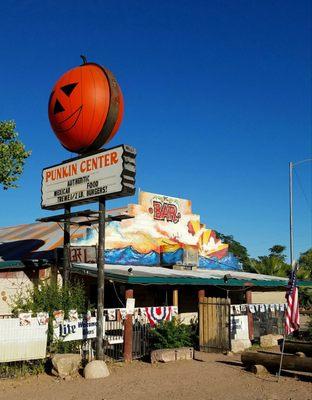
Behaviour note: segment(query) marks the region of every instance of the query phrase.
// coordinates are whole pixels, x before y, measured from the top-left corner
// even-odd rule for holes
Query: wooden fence
[[[220,352],[230,350],[230,300],[225,298],[203,297],[199,303],[199,343],[201,351],[210,352]]]

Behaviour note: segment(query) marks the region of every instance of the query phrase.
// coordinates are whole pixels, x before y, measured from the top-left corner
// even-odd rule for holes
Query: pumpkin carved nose
[[[61,104],[58,100],[57,98],[55,104],[53,113],[56,114],[60,112],[63,112],[64,110],[63,106]]]

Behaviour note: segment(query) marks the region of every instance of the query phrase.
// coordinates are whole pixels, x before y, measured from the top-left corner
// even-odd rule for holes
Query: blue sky
[[[25,1],[1,1],[0,47],[2,54],[0,66],[0,119],[15,119],[22,140],[32,152],[17,190],[1,191],[1,227],[33,222],[36,218],[52,214],[40,209],[40,177],[42,168],[69,158],[70,154],[60,146],[50,127],[47,115],[47,102],[52,86],[65,71],[81,63],[80,54],[87,55],[88,60],[105,65],[114,72],[122,88],[125,100],[125,116],[119,132],[109,145],[130,144],[137,148],[137,187],[143,190],[191,199],[194,212],[199,213],[207,226],[233,236],[247,247],[252,256],[264,254],[274,244],[288,245],[288,162],[312,157],[311,126],[311,28],[311,3],[307,1],[168,1]],[[295,249],[297,254],[312,246],[311,189],[311,162],[297,167],[295,179]],[[107,203],[110,208],[137,200],[128,198]]]

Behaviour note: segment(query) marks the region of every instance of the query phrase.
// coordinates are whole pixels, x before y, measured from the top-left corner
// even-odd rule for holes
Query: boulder
[[[231,340],[231,352],[234,353],[238,353],[242,352],[246,349],[252,346],[250,340],[241,339],[233,339],[235,340]]]
[[[85,379],[99,379],[107,377],[111,374],[110,373],[107,366],[105,362],[101,360],[96,360],[89,362],[84,369],[83,374]]]
[[[155,350],[151,352],[151,362],[152,364],[158,362],[165,362],[163,363],[174,361],[176,360],[176,356],[175,351],[174,349],[158,349],[160,350]]]
[[[151,363],[162,362],[166,363],[167,362],[175,361],[180,360],[189,360],[193,359],[194,353],[194,349],[190,347],[184,347],[180,348],[170,349],[165,349],[155,350],[151,352]]]
[[[269,374],[268,370],[262,365],[256,364],[251,367],[251,373],[252,371],[255,375],[260,376],[264,376]]]
[[[284,337],[281,335],[268,334],[260,337],[260,346],[263,347],[270,347],[277,346],[278,344],[278,340],[282,339]]]
[[[81,363],[81,355],[79,354],[55,354],[52,359],[52,365],[53,367],[52,372],[53,374],[58,376],[63,379],[64,379],[69,376],[73,377],[78,375],[78,371]]]

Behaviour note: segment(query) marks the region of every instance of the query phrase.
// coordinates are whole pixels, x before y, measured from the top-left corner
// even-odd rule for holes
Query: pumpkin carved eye
[[[69,97],[74,89],[77,85],[79,83],[73,83],[71,84],[66,85],[62,87],[61,88],[61,89],[66,95],[67,96]]]
[[[56,114],[60,112],[63,112],[64,110],[63,106],[61,104],[58,100],[58,98],[55,103],[54,109],[53,113],[54,111],[54,114]]]

